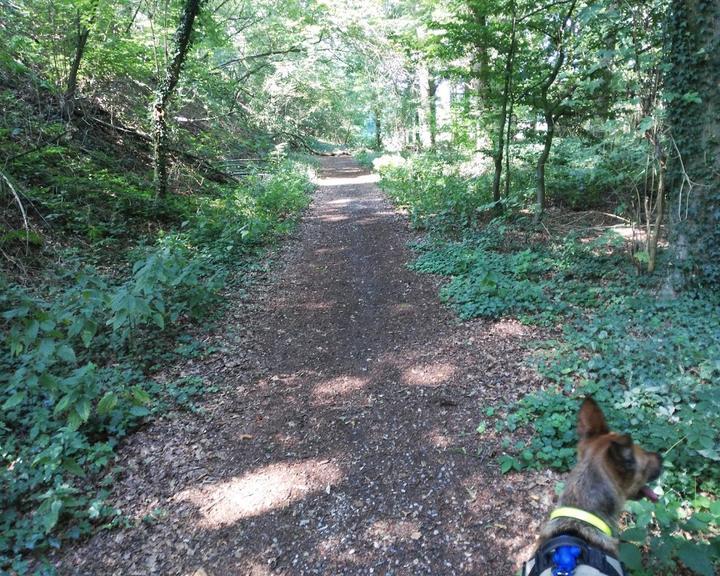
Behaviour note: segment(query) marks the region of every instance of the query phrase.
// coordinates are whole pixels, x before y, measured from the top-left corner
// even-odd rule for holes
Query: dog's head
[[[630,435],[610,432],[603,413],[593,399],[586,397],[579,411],[577,429],[579,437],[578,450],[578,463],[591,459],[596,465],[600,465],[608,476],[614,480],[626,499],[638,499],[645,497],[657,502],[657,496],[647,484],[658,478],[662,470],[662,457],[657,453],[648,451],[633,443]]]

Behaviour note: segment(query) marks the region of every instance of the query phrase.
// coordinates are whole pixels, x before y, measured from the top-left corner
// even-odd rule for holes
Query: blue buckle
[[[581,553],[580,547],[564,545],[555,549],[552,560],[554,567],[552,570],[552,576],[572,576],[577,565],[577,559]]]

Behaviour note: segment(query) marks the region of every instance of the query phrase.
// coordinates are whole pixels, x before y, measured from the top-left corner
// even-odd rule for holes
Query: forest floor
[[[221,391],[207,398],[200,412],[170,414],[129,438],[120,451],[121,472],[113,488],[113,503],[128,517],[128,527],[103,532],[64,553],[57,561],[60,574],[105,575],[166,574],[196,576],[293,574],[393,574],[397,575],[510,574],[530,555],[536,533],[551,504],[556,476],[546,473],[500,474],[495,456],[501,452],[501,439],[491,431],[481,436],[475,432],[488,407],[516,399],[540,384],[525,360],[542,333],[510,320],[459,322],[438,299],[436,279],[409,271],[411,231],[374,183],[373,176],[348,157],[324,158],[314,201],[294,237],[280,251],[266,278],[244,294],[231,294],[229,311],[210,336],[219,351],[180,367],[181,374],[199,376]]]

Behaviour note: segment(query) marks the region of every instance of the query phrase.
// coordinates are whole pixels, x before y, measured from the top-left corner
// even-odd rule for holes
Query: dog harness
[[[561,534],[550,539],[540,547],[533,558],[524,564],[522,576],[626,576],[623,565],[617,558],[579,538],[568,534]],[[561,507],[551,513],[550,518],[569,517],[588,523],[607,535],[612,537],[612,530],[608,524],[595,515],[580,509],[567,507]]]

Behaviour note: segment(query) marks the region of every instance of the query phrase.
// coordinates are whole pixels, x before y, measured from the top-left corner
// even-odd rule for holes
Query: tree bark
[[[75,95],[77,88],[78,74],[89,36],[90,30],[82,24],[80,11],[78,10],[76,16],[76,26],[77,32],[74,57],[69,72],[62,104],[63,114],[69,119],[72,115],[73,104]]]
[[[167,67],[164,80],[157,91],[152,107],[153,119],[153,142],[155,189],[157,197],[164,197],[167,193],[167,130],[166,107],[179,80],[181,70],[191,43],[194,22],[206,0],[185,0],[179,24],[174,36],[172,57]]]
[[[379,109],[375,109],[374,113],[375,119],[375,147],[379,152],[382,148],[382,143],[381,120],[381,114]]]
[[[512,88],[509,97],[510,101],[509,106],[508,115],[506,123],[507,127],[506,132],[505,144],[506,148],[505,155],[505,170],[504,197],[508,198],[510,194],[511,182],[511,162],[510,149],[512,138],[512,126],[514,107]]]
[[[437,84],[434,78],[428,78],[429,114],[429,122],[430,146],[433,150],[436,146],[437,134],[437,103],[436,98]]]
[[[417,77],[419,97],[418,116],[418,126],[420,138],[420,143],[423,149],[428,149],[432,148],[431,129],[430,86],[429,72],[427,66],[424,62],[420,61],[417,67]]]
[[[670,64],[666,79],[667,91],[675,96],[668,104],[668,117],[676,151],[668,158],[668,181],[672,255],[672,267],[670,279],[674,289],[680,289],[693,282],[709,285],[720,281],[720,91],[717,86],[720,79],[720,0],[673,0],[668,22],[667,31],[670,44],[668,52]]]
[[[555,130],[555,118],[552,110],[548,108],[544,113],[547,128],[544,140],[544,147],[538,159],[536,169],[536,210],[534,219],[536,223],[540,222],[544,213],[546,196],[545,181],[545,167],[550,154],[553,139]]]
[[[502,210],[500,187],[503,164],[504,140],[508,106],[510,96],[512,75],[514,66],[514,54],[516,46],[516,5],[514,1],[511,4],[512,23],[511,28],[511,40],[506,61],[504,77],[504,83],[500,115],[498,120],[496,136],[496,146],[494,160],[494,173],[492,193],[493,199],[495,203],[497,212],[501,214]]]

